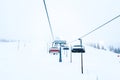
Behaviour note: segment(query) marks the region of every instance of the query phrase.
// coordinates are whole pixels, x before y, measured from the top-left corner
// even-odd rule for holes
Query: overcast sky
[[[120,1],[118,0],[46,0],[46,4],[48,9],[48,11],[54,34],[56,38],[60,38],[68,41],[72,41],[77,39],[87,33],[106,22],[120,14],[120,4],[119,6]],[[38,39],[49,40],[51,37],[49,28],[45,11],[44,7],[43,0],[1,0],[0,3],[0,38],[4,38],[21,39]],[[84,42],[87,42],[92,41],[90,42],[100,41],[112,43],[116,43],[120,42],[120,36],[119,38],[120,30],[120,18],[117,18],[117,19],[108,24],[102,28],[83,38]]]

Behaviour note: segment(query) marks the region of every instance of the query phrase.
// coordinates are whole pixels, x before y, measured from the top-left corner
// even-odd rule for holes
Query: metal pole
[[[70,52],[70,63],[72,63],[72,52]]]
[[[79,38],[80,42],[81,47],[82,45],[82,39]]]
[[[81,53],[81,72],[83,75],[83,53]],[[81,47],[82,47],[82,39],[79,38]]]
[[[81,53],[81,72],[83,75],[83,53]]]
[[[60,43],[60,47],[59,58],[59,62],[62,62],[62,54],[61,51],[62,53],[61,49],[61,45]]]

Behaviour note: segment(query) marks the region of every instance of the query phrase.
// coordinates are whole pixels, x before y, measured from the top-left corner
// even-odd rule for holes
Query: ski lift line
[[[119,15],[115,17],[103,24],[91,31],[79,38],[80,39],[85,37],[95,31],[106,25],[119,17],[120,17],[120,15]]]
[[[50,20],[47,8],[45,1],[46,0],[43,0],[44,5],[47,17],[50,29],[52,37],[53,41],[54,40],[54,36],[53,31]]]
[[[81,39],[87,36],[97,30],[111,22],[119,17],[120,17],[120,15],[119,15],[115,17],[103,24],[96,28],[84,35],[77,39],[70,42],[68,43],[71,43],[77,41],[79,39]]]

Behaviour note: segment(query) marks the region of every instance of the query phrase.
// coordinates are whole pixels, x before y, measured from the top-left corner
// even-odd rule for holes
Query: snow
[[[119,61],[120,61],[119,57],[116,56],[119,55],[108,51],[98,50],[91,47],[85,46],[86,50],[86,53],[83,54],[83,67],[84,71],[82,75],[81,71],[81,58],[80,54],[74,53],[72,55],[72,63],[70,63],[70,51],[68,51],[68,55],[66,55],[63,50],[62,58],[63,57],[61,64],[60,62],[59,64],[59,55],[53,55],[48,53],[47,51],[47,47],[45,42],[39,43],[34,41],[26,42],[28,41],[24,42],[21,41],[20,43],[16,42],[10,42],[4,43],[6,42],[0,42],[0,80],[119,80],[120,78],[119,73],[120,75],[120,65]]]
[[[0,80],[119,80],[120,69],[120,57],[116,56],[119,55],[108,51],[99,50],[86,46],[85,45],[86,52],[83,56],[84,62],[83,67],[84,65],[84,72],[85,73],[81,74],[81,58],[80,54],[73,54],[72,59],[72,63],[70,63],[70,50],[67,55],[63,52],[62,57],[62,61],[63,62],[59,63],[59,55],[53,55],[48,53],[48,48],[47,43],[51,42],[51,36],[46,15],[44,7],[43,0],[0,0],[0,27],[1,25],[0,34],[0,38],[4,40],[4,39],[9,41],[0,42]],[[75,0],[77,1],[69,0],[46,0],[46,2],[54,35],[56,39],[63,39],[72,41],[87,33],[95,28],[100,25],[111,19],[120,13],[119,7],[119,0],[115,1],[111,1],[108,5],[106,0],[99,0],[99,2],[95,0],[90,1],[82,0]],[[119,19],[118,19],[100,30],[84,39],[84,42],[89,42],[89,41],[93,42],[103,41],[105,45],[110,43],[111,44],[117,43],[114,45],[119,46],[119,40],[118,34],[120,33],[119,28]],[[13,42],[10,40],[9,39],[13,39]]]

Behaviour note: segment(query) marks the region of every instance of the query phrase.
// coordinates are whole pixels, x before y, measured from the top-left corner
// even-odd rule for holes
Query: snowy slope
[[[89,47],[86,46],[86,53],[83,55],[84,59],[84,74],[81,74],[80,55],[81,54],[73,54],[72,63],[70,63],[70,55],[66,56],[64,53],[62,54],[63,60],[62,64],[58,62],[59,58],[58,55],[52,55],[47,53],[46,45],[43,45],[47,43],[27,42],[20,42],[19,44],[16,42],[12,42],[14,43],[0,43],[0,80],[119,80],[120,78],[119,76],[120,72],[120,68],[119,70],[120,64],[117,55],[107,51],[96,50],[96,49]]]
[[[86,48],[86,50],[88,54],[85,55],[85,58],[88,58],[84,60],[87,60],[85,61],[86,69],[88,69],[88,73],[94,73],[96,76],[97,74],[98,80],[119,80],[120,77],[119,76],[120,71],[119,66],[120,68],[119,57],[118,59],[117,54],[107,51],[98,50],[93,48]]]

